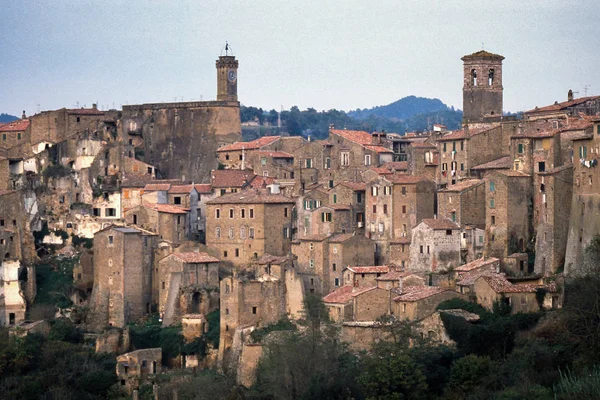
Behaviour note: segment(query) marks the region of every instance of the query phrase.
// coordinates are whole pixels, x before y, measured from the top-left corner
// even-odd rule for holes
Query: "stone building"
[[[133,390],[138,389],[144,380],[161,373],[162,365],[162,348],[150,348],[137,350],[117,356],[116,373],[121,386],[125,387],[129,394],[132,394]]]
[[[0,124],[0,148],[7,149],[17,146],[30,141],[29,132],[30,120],[26,118],[23,118],[19,120],[4,124]]]
[[[415,321],[420,320],[434,313],[437,306],[442,302],[454,298],[464,298],[462,295],[452,290],[439,287],[427,286],[405,286],[402,290],[401,294],[393,298],[392,307],[392,312],[398,319],[407,319],[411,321]]]
[[[373,242],[361,235],[356,235],[348,234],[318,235],[306,236],[292,243],[292,252],[297,258],[297,265],[298,271],[302,272],[306,278],[305,285],[307,292],[326,295],[336,288],[343,285],[343,270],[350,265],[373,265]]]
[[[409,270],[415,272],[437,272],[444,271],[459,266],[461,261],[460,252],[460,228],[458,224],[446,218],[447,219],[423,219],[416,227],[412,229],[410,249],[410,255]]]
[[[219,285],[219,260],[205,253],[199,252],[185,252],[183,253],[174,253],[160,260],[158,264],[158,308],[163,320],[163,326],[168,326],[180,321],[184,314],[208,314],[219,307],[218,289]]]
[[[176,246],[185,241],[186,237],[186,228],[189,209],[169,204],[153,204],[147,203],[128,210],[125,215],[126,223],[137,226],[157,234],[161,240],[165,240]]]
[[[593,120],[593,130],[583,137],[573,141],[574,154],[573,173],[573,191],[569,221],[569,228],[566,252],[565,271],[569,273],[576,273],[578,266],[582,264],[585,249],[600,230],[600,167],[598,167],[598,161],[600,145],[600,118],[596,116]]]
[[[401,264],[401,260],[391,259],[389,254],[398,254],[397,250],[392,252],[391,247],[403,245],[397,241],[410,237],[411,229],[419,223],[423,218],[432,218],[434,214],[435,190],[435,182],[420,176],[398,175],[391,175],[387,177],[382,177],[367,184],[365,213],[366,225],[365,234],[376,243],[376,264],[391,262]]]
[[[246,170],[227,169],[223,170],[215,170],[211,171],[211,185],[216,195],[224,195],[230,193],[235,193],[248,187],[256,176],[253,172]]]
[[[448,218],[462,227],[469,225],[481,227],[485,227],[485,188],[484,181],[479,179],[466,179],[437,192],[438,206],[438,216],[441,218]]]
[[[534,109],[524,112],[524,118],[528,120],[549,119],[567,119],[570,117],[576,117],[581,113],[591,116],[600,115],[600,96],[591,96],[579,98],[574,98],[572,90],[569,90],[567,97],[567,101],[561,102],[556,102],[552,105],[541,107],[535,107]]]
[[[377,278],[378,278],[388,273],[396,267],[392,265],[388,266],[384,265],[382,266],[349,266],[343,269],[343,279],[344,285],[348,285],[361,288],[377,286]]]
[[[463,120],[469,123],[476,122],[482,122],[491,117],[502,117],[503,109],[502,61],[504,57],[500,55],[490,53],[484,50],[462,57],[464,82],[463,89]]]
[[[220,196],[207,202],[207,245],[218,250],[221,260],[230,262],[237,267],[249,264],[266,253],[277,256],[287,255],[290,250],[292,227],[292,212],[295,201],[279,194],[269,194],[263,191],[255,189],[249,189],[244,191]]]
[[[237,98],[237,75],[238,61],[231,55],[219,56],[216,63],[217,73],[217,101],[201,101],[131,105],[123,106],[121,122],[122,135],[126,142],[142,136],[144,146],[135,150],[145,163],[156,165],[164,178],[179,178],[183,181],[206,182],[210,180],[211,170],[216,168],[218,163],[216,152],[220,146],[232,143],[241,139],[240,103]]]
[[[27,304],[19,279],[19,273],[21,265],[18,259],[12,258],[4,258],[0,263],[0,326],[15,325],[25,320],[26,304]]]
[[[514,252],[525,252],[533,236],[532,216],[533,212],[532,192],[532,176],[520,171],[510,170],[498,170],[485,177],[486,195],[486,226],[484,255],[503,259]]]
[[[474,280],[473,286],[473,290],[477,303],[491,310],[495,302],[504,302],[510,306],[514,314],[521,312],[525,313],[532,312],[539,312],[542,308],[549,309],[556,309],[562,307],[562,295],[558,290],[556,284],[537,285],[533,284],[513,284],[508,281],[503,274],[484,274]],[[540,301],[538,293],[543,293]]]
[[[103,330],[107,325],[124,328],[129,322],[135,321],[151,312],[153,301],[152,297],[153,265],[153,249],[157,234],[134,227],[110,226],[94,234],[94,285],[90,301],[90,323],[94,329]]]

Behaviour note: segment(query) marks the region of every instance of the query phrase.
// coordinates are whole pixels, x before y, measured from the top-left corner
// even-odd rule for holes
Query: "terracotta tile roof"
[[[274,183],[275,179],[272,177],[255,176],[255,178],[251,181],[250,186],[253,188],[260,189],[266,187],[266,186]]]
[[[183,253],[173,253],[173,255],[186,263],[217,263],[221,261],[216,258],[211,256],[207,253],[203,252],[185,252]]]
[[[21,120],[17,120],[4,124],[0,125],[0,132],[9,132],[24,131],[29,127],[30,123],[29,119],[19,119]]]
[[[365,148],[372,151],[379,153],[393,153],[393,151],[392,150],[379,145],[364,145]]]
[[[344,234],[334,234],[334,235],[330,237],[329,242],[332,243],[341,243],[346,241],[350,239],[354,236],[352,233],[346,233]]]
[[[540,112],[560,111],[561,110],[578,105],[587,101],[592,100],[600,99],[600,96],[590,96],[574,99],[571,101],[560,102],[556,102],[552,105],[541,107],[536,107],[533,109],[524,112],[524,114],[532,114]]]
[[[382,167],[373,167],[369,169],[375,172],[380,175],[390,175],[394,173],[390,170],[386,168]]]
[[[440,218],[436,219],[423,219],[422,222],[434,230],[456,230],[460,229],[460,226],[448,218]]]
[[[594,119],[600,120],[600,116],[595,117],[591,117],[585,116],[586,119],[579,119],[581,120],[573,119],[569,119],[568,125],[561,127],[560,130],[562,132],[578,130],[585,130],[592,127]]]
[[[150,183],[145,186],[144,189],[145,192],[156,191],[167,191],[170,189],[171,185],[170,183]]]
[[[348,302],[352,299],[352,294],[354,287],[350,285],[346,285],[341,287],[330,293],[323,298],[323,302],[326,303],[344,304]]]
[[[391,272],[376,278],[376,280],[383,281],[396,281],[402,278],[404,278],[413,275],[417,276],[414,272],[406,271],[391,271]]]
[[[262,155],[274,158],[295,158],[292,154],[284,152],[278,151],[259,151],[255,152],[259,155]]]
[[[280,265],[285,262],[289,260],[289,257],[285,256],[276,256],[266,253],[264,253],[259,259],[256,263],[260,265],[273,264]]]
[[[479,185],[484,184],[484,181],[480,179],[466,179],[468,180],[464,180],[460,181],[453,185],[448,186],[445,190],[440,190],[440,192],[461,192]]]
[[[512,158],[509,156],[504,156],[492,161],[475,166],[470,169],[473,170],[477,170],[498,169],[508,169],[512,168]]]
[[[366,189],[366,183],[362,182],[356,182],[344,181],[339,184],[354,190],[352,191],[365,191]]]
[[[544,285],[528,284],[519,284],[515,285],[509,282],[506,278],[504,274],[493,274],[491,275],[482,275],[480,278],[484,279],[496,293],[535,293],[539,289],[545,289],[551,292],[556,292],[557,288],[555,284]]]
[[[461,274],[460,275],[460,279],[456,280],[456,285],[463,286],[472,286],[479,277],[484,276],[495,274],[496,273],[488,270],[475,270]]]
[[[471,262],[458,267],[453,270],[456,272],[470,272],[493,264],[499,262],[499,259],[492,257],[488,258],[480,258]]]
[[[552,121],[532,121],[530,122],[524,122],[519,125],[516,133],[511,136],[511,139],[526,138],[543,138],[552,137],[560,131],[560,127],[554,128]]]
[[[211,173],[212,184],[213,188],[224,188],[235,187],[240,188],[244,186],[250,182],[256,175],[251,171],[240,170],[232,169],[227,169],[223,170],[213,170]]]
[[[252,150],[259,149],[262,147],[272,143],[281,138],[278,136],[265,136],[263,137],[259,138],[249,142],[236,142],[232,144],[224,146],[216,150],[218,152],[232,151],[247,150]]]
[[[366,273],[376,273],[385,274],[389,272],[389,266],[354,266],[350,267],[351,266],[347,267],[347,269],[352,272],[361,274]]]
[[[402,294],[394,298],[394,302],[412,302],[422,300],[430,297],[450,290],[450,289],[443,288],[434,286],[404,286]]]
[[[346,139],[364,146],[367,145],[372,145],[372,137],[370,133],[363,131],[343,130],[339,130],[331,129],[330,133],[340,136]]]
[[[442,141],[455,140],[464,139],[466,138],[465,131],[464,129],[460,129],[462,130],[453,131],[445,135],[438,139],[438,141]]]
[[[485,51],[486,50],[481,50],[476,52],[462,57],[461,60],[465,61],[466,60],[477,58],[489,58],[503,60],[504,58],[503,56]]]
[[[391,182],[395,184],[415,184],[421,182],[428,181],[432,181],[426,177],[417,175],[417,176],[408,175],[400,174],[392,174],[394,175],[387,176],[386,179]]]
[[[210,184],[196,184],[195,187],[198,193],[203,194],[208,194],[212,193],[212,185]]]
[[[125,173],[121,182],[121,187],[132,187],[143,188],[149,184],[181,184],[182,181],[179,179],[171,179],[159,180],[149,175],[145,174],[141,174]]]
[[[499,174],[501,174],[506,176],[515,177],[531,177],[531,176],[521,171],[511,170],[500,170],[496,172]]]
[[[352,296],[353,298],[365,293],[373,290],[378,288],[375,286],[371,286],[373,287],[356,288],[351,294],[351,298]]]
[[[408,168],[408,162],[406,161],[399,161],[397,162],[387,162],[383,164],[382,163],[382,167],[392,170],[402,171],[406,171]]]
[[[167,204],[155,204],[145,203],[144,206],[151,209],[158,211],[158,212],[174,214],[186,214],[190,210],[185,208],[173,205]]]
[[[260,190],[254,189],[249,189],[240,192],[227,194],[208,201],[206,204],[291,204],[295,203],[294,199],[278,194],[270,194]]]
[[[299,238],[300,241],[322,241],[328,238],[330,236],[326,234],[314,234],[312,235],[307,235]]]
[[[173,185],[168,189],[168,193],[175,194],[189,194],[194,189],[194,185],[190,184],[186,184],[188,185]]]

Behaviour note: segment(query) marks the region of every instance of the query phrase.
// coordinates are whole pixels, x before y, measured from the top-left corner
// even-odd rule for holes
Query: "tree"
[[[453,365],[445,395],[445,398],[452,399],[465,399],[468,394],[471,393],[483,383],[486,378],[490,375],[494,365],[489,357],[481,357],[474,355],[468,355],[456,361]]]

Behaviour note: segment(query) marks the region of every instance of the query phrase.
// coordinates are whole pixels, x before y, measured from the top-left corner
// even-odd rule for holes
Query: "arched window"
[[[216,227],[215,232],[215,237],[217,238],[221,238],[221,231],[220,227]]]
[[[494,69],[490,69],[488,73],[488,82],[489,86],[491,86],[493,85],[494,77]]]
[[[472,83],[473,86],[477,86],[477,73],[475,69],[472,69],[471,73]]]

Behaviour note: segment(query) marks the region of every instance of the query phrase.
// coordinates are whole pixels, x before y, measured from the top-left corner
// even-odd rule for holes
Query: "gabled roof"
[[[341,287],[330,293],[323,298],[323,302],[326,303],[344,304],[348,302],[352,299],[352,294],[354,287],[350,285],[346,285]]]
[[[177,214],[186,214],[190,210],[185,208],[173,205],[167,204],[154,204],[146,203],[145,202],[144,207],[155,210],[162,213]]]
[[[406,271],[392,271],[388,273],[380,276],[376,278],[376,280],[381,281],[397,281],[402,278],[405,278],[412,275],[417,276],[414,272]]]
[[[513,284],[507,280],[504,274],[493,274],[491,275],[483,275],[479,278],[484,279],[496,293],[535,293],[539,289],[544,289],[550,292],[556,292],[557,288],[556,284],[543,285],[529,284]]]
[[[366,183],[364,182],[357,182],[343,181],[338,184],[347,187],[354,191],[365,191],[366,189]]]
[[[328,238],[330,236],[327,234],[314,234],[312,235],[307,235],[299,238],[298,240],[303,241],[322,241]]]
[[[335,234],[330,237],[329,240],[330,243],[341,243],[346,241],[350,239],[354,236],[352,233],[344,233],[340,234]]]
[[[495,263],[499,262],[499,259],[494,257],[486,258],[483,257],[463,265],[455,268],[455,272],[469,272],[483,268],[483,267],[491,265]]]
[[[171,185],[170,183],[149,183],[144,186],[144,190],[145,192],[158,191],[167,191],[170,189]]]
[[[211,172],[212,188],[222,188],[235,187],[240,188],[244,186],[250,182],[256,175],[251,171],[232,169],[227,169],[223,170],[214,170]]]
[[[185,252],[181,253],[173,253],[172,255],[177,258],[187,263],[217,263],[221,261],[216,258],[211,256],[207,253],[203,252]]]
[[[422,222],[429,227],[434,230],[459,230],[460,226],[448,218],[440,218],[436,219],[423,219]]]
[[[29,127],[30,123],[29,119],[19,119],[21,120],[17,120],[4,124],[0,124],[0,132],[11,132],[24,131]]]
[[[500,55],[488,52],[484,50],[481,50],[476,52],[462,57],[461,60],[465,61],[467,60],[479,58],[484,58],[495,59],[500,60],[500,61],[504,59],[504,57]]]
[[[278,194],[270,194],[260,190],[254,189],[249,189],[240,192],[227,194],[208,201],[206,204],[278,204],[295,203],[294,199]]]
[[[212,185],[210,184],[196,184],[195,187],[198,193],[203,194],[208,194],[212,193]]]
[[[377,273],[382,274],[387,274],[389,271],[389,266],[348,266],[350,267],[345,268],[354,273],[362,274],[366,274],[370,273],[375,274]]]
[[[345,130],[341,130],[331,129],[330,133],[340,136],[348,140],[364,146],[367,145],[372,145],[372,137],[370,133],[363,131]]]
[[[416,140],[414,141],[413,141],[409,144],[414,148],[426,148],[435,149],[436,147],[435,145],[425,140]]]
[[[440,192],[462,192],[464,191],[480,185],[484,183],[484,181],[480,179],[466,179],[468,180],[464,180],[460,181],[453,185],[448,186],[446,189],[440,190]]]
[[[427,298],[450,290],[450,289],[443,288],[434,286],[405,286],[402,290],[402,294],[394,298],[394,302],[412,302],[422,300]]]
[[[253,150],[258,149],[274,142],[280,138],[280,136],[265,136],[260,138],[259,138],[249,142],[236,142],[232,144],[224,146],[216,150],[218,152],[232,151],[247,150]]]
[[[373,151],[377,153],[393,153],[393,151],[392,150],[379,145],[364,145],[365,148],[369,150]]]
[[[168,193],[173,194],[188,194],[192,192],[195,188],[193,184],[188,184],[186,185],[173,185],[168,189]]]
[[[596,100],[600,99],[600,96],[589,96],[587,97],[583,97],[571,100],[571,101],[560,102],[556,102],[552,105],[541,107],[536,107],[533,109],[524,112],[524,114],[533,114],[541,112],[545,112],[560,111],[586,102],[592,100]]]
[[[498,169],[508,169],[512,168],[512,160],[511,156],[504,156],[492,161],[475,166],[470,169],[473,170],[477,170]]]

